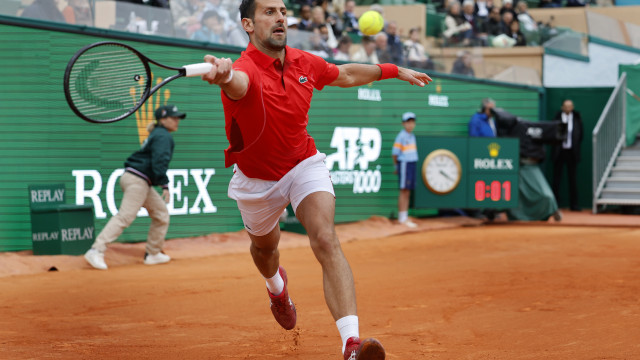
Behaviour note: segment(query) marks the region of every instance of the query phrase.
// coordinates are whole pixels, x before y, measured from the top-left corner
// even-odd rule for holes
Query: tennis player
[[[328,63],[320,57],[286,46],[287,32],[287,10],[282,0],[243,0],[240,6],[242,24],[250,39],[250,43],[237,61],[206,55],[204,60],[214,65],[210,73],[203,76],[203,80],[220,86],[225,116],[225,129],[230,145],[225,152],[225,166],[234,165],[234,174],[229,185],[228,196],[236,201],[251,241],[250,251],[256,266],[265,279],[273,315],[281,326],[288,330],[294,328],[296,323],[296,309],[288,294],[286,272],[279,264],[278,246],[280,235],[278,219],[290,202],[297,217],[308,233],[311,247],[322,268],[325,300],[342,337],[344,359],[385,359],[385,352],[381,344],[375,339],[360,340],[353,275],[336,235],[334,226],[335,196],[328,169],[324,163],[325,155],[317,151],[313,138],[307,133],[308,113],[314,89],[320,90],[327,86],[353,87],[379,80],[397,78],[423,87],[432,80],[428,75],[391,64],[370,65],[364,64],[346,64],[338,66]]]

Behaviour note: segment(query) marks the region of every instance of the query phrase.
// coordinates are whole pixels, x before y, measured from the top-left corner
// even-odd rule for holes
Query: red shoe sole
[[[385,351],[381,343],[375,339],[370,338],[362,341],[358,353],[357,360],[385,360]]]

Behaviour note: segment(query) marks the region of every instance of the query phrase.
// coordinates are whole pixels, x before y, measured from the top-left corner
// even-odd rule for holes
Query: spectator
[[[356,62],[368,63],[375,64],[379,64],[380,62],[378,59],[376,51],[376,44],[373,39],[369,36],[364,36],[362,39],[361,48],[352,56],[352,60]]]
[[[511,13],[513,18],[515,19],[517,16],[516,12],[513,6],[513,0],[504,0],[502,8],[500,10],[500,14],[503,15],[504,15],[505,12],[509,12]]]
[[[310,28],[314,29],[318,27],[322,24],[326,23],[324,10],[319,6],[314,6],[311,10],[311,23]]]
[[[321,34],[325,34],[326,39],[324,40],[328,46],[332,49],[337,47],[337,42],[331,25],[326,22],[325,17],[325,13],[321,6],[317,6],[312,9],[311,14],[312,23],[311,24],[311,30],[319,29]],[[322,31],[321,27],[326,28]]]
[[[330,0],[317,0],[317,5],[323,9],[324,13],[324,18],[326,23],[329,24],[334,34],[334,38],[339,37],[342,33],[343,24],[342,23],[342,19],[336,14],[335,10],[330,8],[331,2]]]
[[[213,10],[218,13],[223,20],[226,28],[227,24],[234,23],[230,16],[228,10],[222,4],[222,0],[205,0],[204,5],[204,12]]]
[[[330,25],[328,24],[321,24],[316,30],[319,34],[321,39],[322,49],[328,52],[329,58],[333,54],[333,50],[336,48],[338,43],[334,36],[333,32],[329,31]]]
[[[338,46],[337,50],[333,56],[334,60],[345,61],[352,61],[350,54],[350,50],[352,43],[351,38],[347,35],[343,35],[338,42]]]
[[[490,12],[492,8],[494,8],[493,0],[476,0],[475,3],[475,9],[474,13],[480,18],[484,20],[487,20]]]
[[[526,39],[524,35],[520,30],[520,25],[518,21],[512,21],[510,25],[510,27],[507,33],[507,35],[515,40],[515,45],[513,46],[526,46]]]
[[[408,65],[412,67],[416,67],[424,69],[434,69],[434,63],[429,58],[426,53],[424,46],[420,42],[420,28],[412,28],[409,33],[409,39],[404,42],[404,46]]]
[[[502,21],[499,9],[497,7],[493,7],[490,12],[488,21],[487,21],[485,29],[488,36],[496,36],[505,33],[504,25]]]
[[[67,5],[62,12],[63,16],[64,16],[67,23],[72,24],[90,26],[94,26],[93,17],[90,5],[88,0],[69,0]]]
[[[472,60],[471,53],[467,50],[458,52],[458,56],[453,65],[451,73],[456,74],[474,77],[475,75],[474,71],[471,65]]]
[[[343,27],[344,25],[343,31],[347,33],[358,34],[359,30],[358,18],[356,16],[354,12],[356,4],[354,0],[347,0],[345,4],[343,15]]]
[[[203,14],[201,22],[202,26],[192,36],[193,40],[206,42],[223,44],[227,45],[242,46],[244,42],[244,39],[239,29],[233,24],[226,24],[223,16],[216,11],[212,10],[208,10]]]
[[[310,53],[321,57],[326,59],[331,57],[332,51],[330,47],[326,43],[323,39],[319,28],[315,28],[311,33],[308,44],[304,44],[302,49]],[[322,27],[326,30],[326,27],[323,23]]]
[[[226,43],[224,39],[224,20],[222,16],[217,12],[213,10],[207,10],[203,15],[201,21],[201,25],[200,29],[195,32],[192,36],[193,40],[206,42],[213,43]]]
[[[293,16],[289,16],[288,18],[287,16],[287,28],[290,29],[298,29],[298,25],[300,21],[299,19]]]
[[[396,21],[390,21],[387,25],[385,32],[387,36],[387,48],[391,56],[391,62],[399,66],[404,66],[405,62],[403,45],[400,37],[398,34],[398,27]]]
[[[540,0],[539,5],[540,8],[547,8],[558,7],[562,7],[562,0]]]
[[[448,14],[445,18],[445,22],[446,30],[444,30],[443,34],[447,45],[453,45],[460,44],[464,46],[469,46],[471,43],[471,39],[473,35],[471,24],[467,22],[461,14],[460,3],[456,1],[452,1]]]
[[[505,34],[510,33],[511,23],[514,22],[514,18],[511,12],[506,12],[501,15],[502,17],[502,22],[501,26],[502,28],[502,32],[500,33]]]
[[[171,0],[171,13],[174,20],[174,25],[176,36],[186,38],[191,38],[194,33],[200,28],[200,19],[204,12],[205,5],[203,0]]]
[[[479,34],[479,29],[481,25],[482,20],[475,15],[475,4],[473,0],[464,0],[463,5],[462,11],[462,15],[467,22],[471,24],[472,30],[472,35],[471,39],[472,45],[477,45],[479,44],[483,46],[486,45],[480,41]]]
[[[388,63],[392,61],[392,56],[389,50],[388,43],[388,38],[385,32],[381,32],[377,34],[376,33],[375,37],[376,52],[379,63]]]
[[[526,1],[521,0],[516,4],[517,19],[521,24],[524,29],[528,32],[538,31],[538,27],[536,22],[533,18],[528,11],[528,5]]]
[[[303,5],[300,9],[300,22],[298,25],[298,30],[307,31],[312,31],[311,9],[311,6],[307,5]]]
[[[52,21],[62,23],[66,23],[65,18],[58,8],[57,4],[61,0],[35,0],[32,4],[25,8],[20,17],[35,19]]]
[[[384,8],[379,4],[372,4],[369,9],[373,11],[375,11],[381,14],[383,17],[384,19]]]
[[[574,110],[574,105],[572,101],[568,99],[563,102],[561,110],[554,117],[555,121],[561,121],[567,124],[568,135],[566,140],[560,145],[553,146],[552,158],[554,163],[553,182],[553,190],[556,199],[559,199],[560,193],[560,187],[563,169],[566,165],[568,176],[568,183],[570,206],[570,211],[581,211],[578,204],[577,181],[577,166],[580,160],[581,150],[581,144],[583,137],[583,127],[580,113]]]

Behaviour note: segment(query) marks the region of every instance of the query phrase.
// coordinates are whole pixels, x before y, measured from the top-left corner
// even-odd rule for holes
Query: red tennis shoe
[[[347,340],[344,355],[344,360],[385,360],[385,351],[380,342],[372,338],[361,340],[356,337],[352,337]]]
[[[296,309],[288,294],[287,285],[288,280],[285,269],[280,266],[279,268],[279,272],[285,284],[283,290],[279,295],[275,296],[267,289],[270,299],[271,304],[270,305],[271,310],[276,320],[284,329],[289,330],[293,329],[295,327],[297,318]]]

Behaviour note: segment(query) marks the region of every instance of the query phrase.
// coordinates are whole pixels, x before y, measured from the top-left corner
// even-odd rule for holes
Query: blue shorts
[[[416,166],[417,162],[398,162],[397,167],[398,174],[399,178],[399,188],[401,189],[414,190],[415,186]]]

